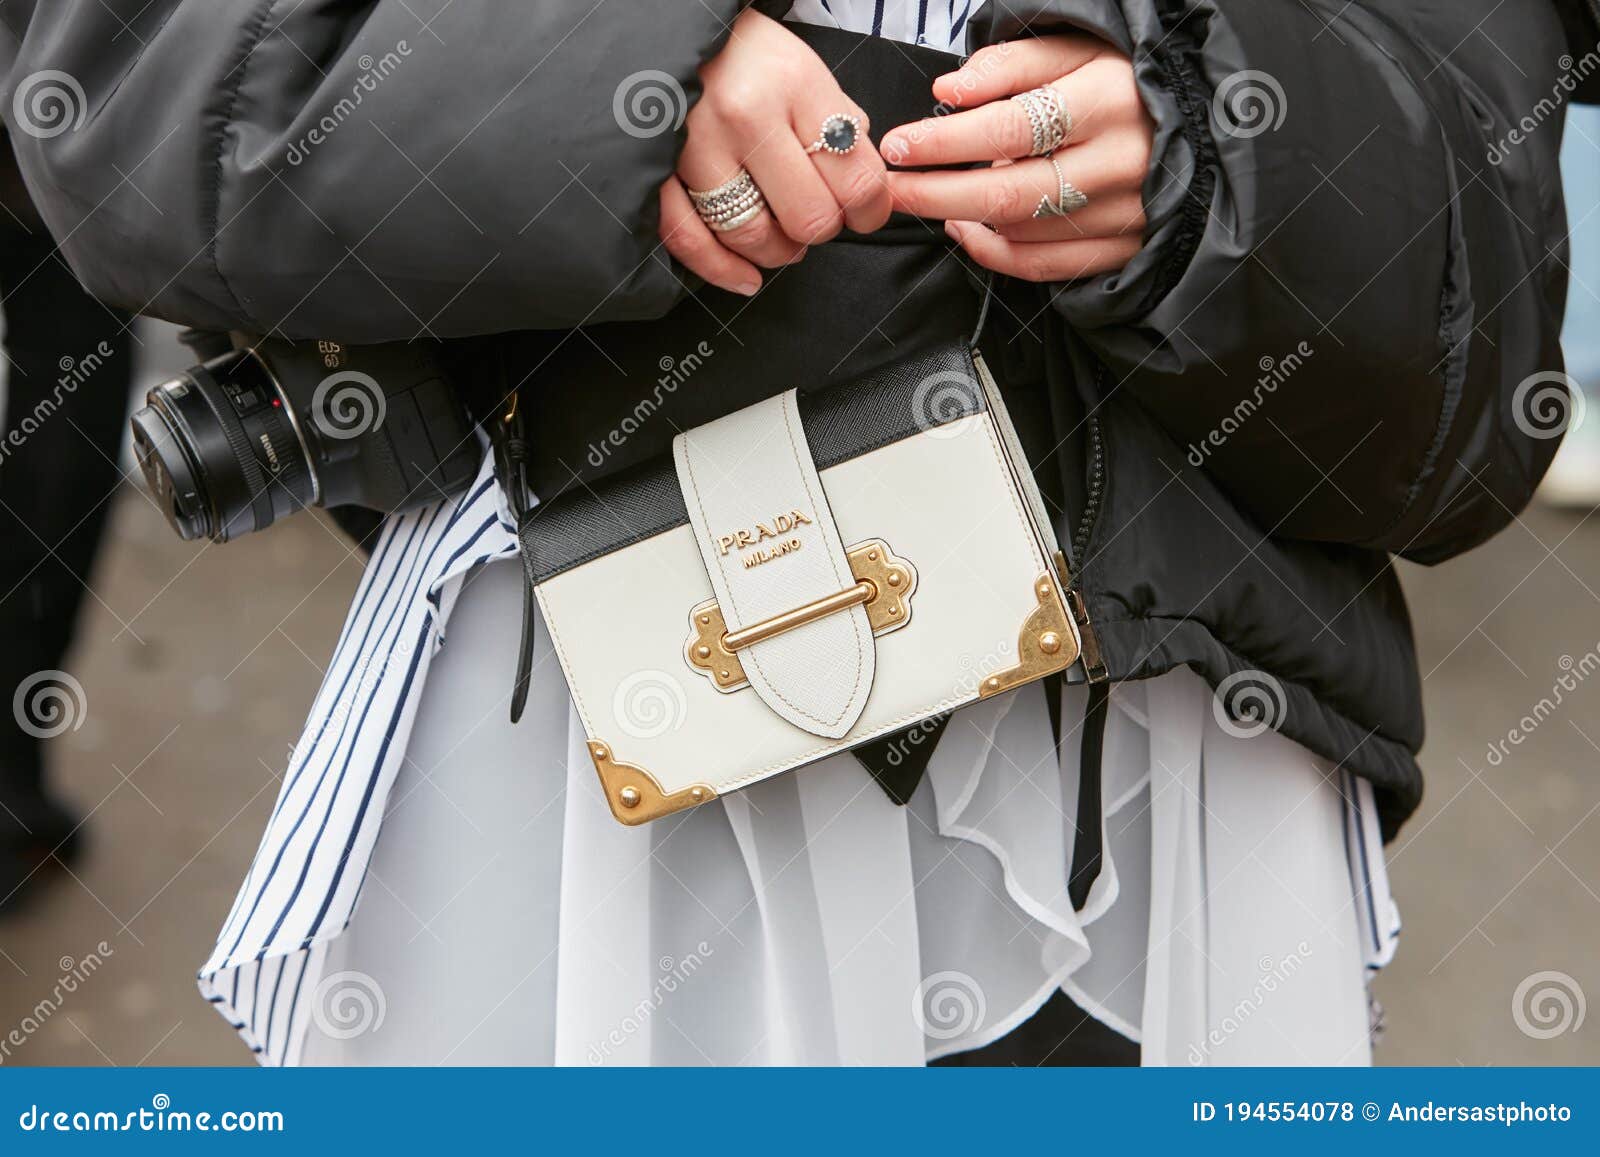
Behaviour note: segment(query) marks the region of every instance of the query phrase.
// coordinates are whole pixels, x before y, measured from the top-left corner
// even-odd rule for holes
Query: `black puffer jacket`
[[[1113,678],[1142,677],[1188,663],[1217,685],[1257,671],[1281,691],[1276,727],[1376,782],[1390,832],[1420,799],[1421,696],[1408,622],[1388,554],[1435,562],[1483,541],[1524,505],[1556,445],[1539,426],[1530,374],[1559,372],[1565,228],[1557,162],[1562,106],[1600,69],[1592,0],[992,0],[973,18],[973,45],[1074,26],[1128,50],[1159,133],[1146,191],[1148,244],[1122,273],[1040,292],[1057,416],[1063,496],[1077,528],[1073,562]],[[31,193],[79,277],[105,300],[195,326],[364,341],[584,327],[662,317],[687,291],[655,243],[655,190],[673,167],[699,64],[719,49],[742,0],[670,0],[643,13],[560,0],[510,10],[488,0],[308,0],[2,0],[0,70],[11,65],[2,104]],[[842,342],[890,354],[882,326],[857,318]],[[801,265],[854,271],[849,240]],[[550,334],[517,339],[519,352],[563,346]],[[899,254],[895,278],[915,277],[918,258]]]

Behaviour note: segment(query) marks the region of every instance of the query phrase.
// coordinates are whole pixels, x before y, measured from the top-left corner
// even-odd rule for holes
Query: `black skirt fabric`
[[[1140,1065],[1140,1045],[1093,1018],[1059,990],[1032,1017],[1010,1033],[987,1046],[941,1058],[929,1064],[940,1067],[1126,1067]]]

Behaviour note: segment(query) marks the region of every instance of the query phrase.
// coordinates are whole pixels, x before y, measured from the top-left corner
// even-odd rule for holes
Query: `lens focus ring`
[[[254,449],[240,419],[233,412],[226,393],[204,367],[196,367],[193,373],[217,418],[232,451],[247,490],[249,506],[253,514],[253,524],[243,530],[247,533],[270,525],[274,518],[267,480],[257,460]],[[223,542],[234,537],[233,526],[238,515],[219,510],[218,524],[213,531],[213,537]]]

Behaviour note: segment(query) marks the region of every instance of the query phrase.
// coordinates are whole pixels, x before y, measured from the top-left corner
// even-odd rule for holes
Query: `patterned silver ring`
[[[843,155],[853,150],[859,141],[861,133],[861,122],[857,116],[850,114],[836,114],[828,117],[822,122],[817,138],[806,147],[806,153],[828,152],[837,155]]]
[[[710,190],[686,190],[697,214],[712,231],[725,232],[736,229],[754,219],[765,207],[765,198],[747,170],[742,168],[734,177]]]
[[[1047,85],[1014,95],[1011,99],[1022,107],[1029,120],[1031,135],[1029,156],[1039,157],[1048,156],[1064,145],[1070,137],[1073,129],[1073,119],[1056,89]]]

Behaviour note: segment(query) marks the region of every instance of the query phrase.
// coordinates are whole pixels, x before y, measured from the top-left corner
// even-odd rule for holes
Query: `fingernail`
[[[886,155],[890,154],[901,155],[910,147],[908,139],[895,133],[891,133],[883,138],[880,144],[880,152]]]
[[[738,283],[733,286],[734,291],[747,297],[755,295],[761,289],[761,282],[756,280],[751,280]]]
[[[944,224],[944,230],[951,239],[959,243],[962,239],[963,234],[960,226],[954,221],[946,221]]]

